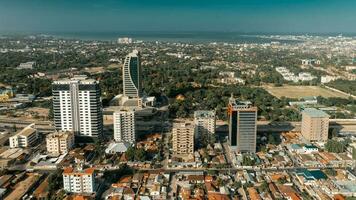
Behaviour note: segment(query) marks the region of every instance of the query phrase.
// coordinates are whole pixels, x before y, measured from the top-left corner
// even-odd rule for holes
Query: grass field
[[[299,98],[311,96],[333,97],[349,98],[348,97],[348,96],[341,93],[317,86],[288,86],[286,85],[281,87],[266,86],[262,87],[266,90],[271,94],[277,97],[278,98],[282,97],[282,96],[290,98]]]

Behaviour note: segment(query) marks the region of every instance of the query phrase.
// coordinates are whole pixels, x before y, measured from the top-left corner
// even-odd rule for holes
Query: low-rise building
[[[64,169],[63,176],[63,183],[64,189],[66,192],[75,193],[94,193],[95,191],[95,173],[94,168],[90,168],[83,170],[77,170],[73,168],[69,167],[69,168]]]
[[[49,134],[46,136],[46,140],[47,152],[50,154],[56,155],[68,153],[73,147],[74,145],[74,134],[73,132],[65,131],[59,131],[61,132],[57,132]]]
[[[38,138],[38,133],[36,127],[35,129],[35,124],[30,124],[30,125],[26,127],[15,135],[9,138],[10,148],[24,148],[29,147],[35,143]]]
[[[16,69],[22,70],[23,69],[33,69],[33,68],[36,64],[36,62],[28,62],[24,63],[20,63],[20,64]]]

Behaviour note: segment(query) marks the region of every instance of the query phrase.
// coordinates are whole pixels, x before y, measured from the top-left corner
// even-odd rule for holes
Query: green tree
[[[62,170],[57,170],[56,172],[49,174],[48,179],[48,184],[49,182],[48,188],[49,194],[52,195],[56,193],[56,191],[63,187],[63,183]]]
[[[263,181],[261,185],[259,186],[259,190],[262,192],[266,192],[270,189],[269,188],[267,181]]]
[[[242,161],[242,165],[247,166],[251,166],[255,165],[255,159],[248,155],[244,154],[243,157]]]
[[[327,168],[325,171],[326,174],[330,176],[336,176],[337,174],[337,173],[334,169],[330,168]]]
[[[329,152],[337,153],[341,153],[345,151],[349,141],[345,141],[347,140],[341,142],[336,140],[331,139],[333,140],[328,140],[326,144],[325,145],[325,150]]]

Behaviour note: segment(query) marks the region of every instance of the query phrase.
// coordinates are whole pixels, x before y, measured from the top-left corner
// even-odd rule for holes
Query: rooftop
[[[307,108],[303,111],[303,115],[304,113],[311,117],[329,117],[329,115],[323,111],[313,108]]]
[[[76,174],[81,175],[86,174],[90,174],[90,175],[94,173],[95,169],[94,168],[90,168],[82,170],[77,170],[71,167],[68,167],[64,169],[63,174]]]
[[[320,170],[312,170],[302,169],[304,170],[299,170],[298,169],[297,174],[301,175],[305,177],[305,179],[310,180],[314,180],[327,179],[327,176]]]
[[[81,84],[94,84],[99,82],[93,79],[89,79],[86,75],[78,75],[71,78],[66,78],[56,81],[53,82],[53,84],[66,84],[75,83],[77,82]]]
[[[197,118],[214,118],[215,116],[215,111],[213,110],[199,110],[194,112],[194,117]]]
[[[46,136],[46,138],[61,138],[65,139],[69,137],[69,136],[73,134],[72,132],[68,131],[61,131],[57,132],[51,133]]]
[[[174,128],[194,128],[194,124],[189,121],[180,120],[176,120],[175,122],[174,120],[173,127]]]
[[[229,109],[235,110],[240,109],[247,109],[253,111],[257,111],[257,107],[253,107],[251,102],[249,101],[240,101],[234,98],[232,94],[229,100]]]
[[[30,124],[30,125],[26,127],[17,133],[16,135],[27,136],[27,137],[31,135],[37,131],[34,127],[36,125],[34,124]]]
[[[318,149],[318,147],[314,145],[310,144],[306,145],[303,146],[307,149]]]

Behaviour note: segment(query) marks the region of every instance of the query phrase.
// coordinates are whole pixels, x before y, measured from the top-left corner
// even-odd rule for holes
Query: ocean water
[[[139,40],[152,42],[156,41],[167,42],[173,42],[196,43],[209,43],[213,42],[226,43],[267,43],[271,42],[292,43],[301,42],[296,40],[288,40],[274,39],[261,37],[261,35],[255,34],[246,34],[230,32],[80,32],[74,33],[62,32],[47,33],[47,34],[53,36],[60,38],[71,39],[89,40],[110,41],[116,41],[120,37],[129,37],[135,40]]]

